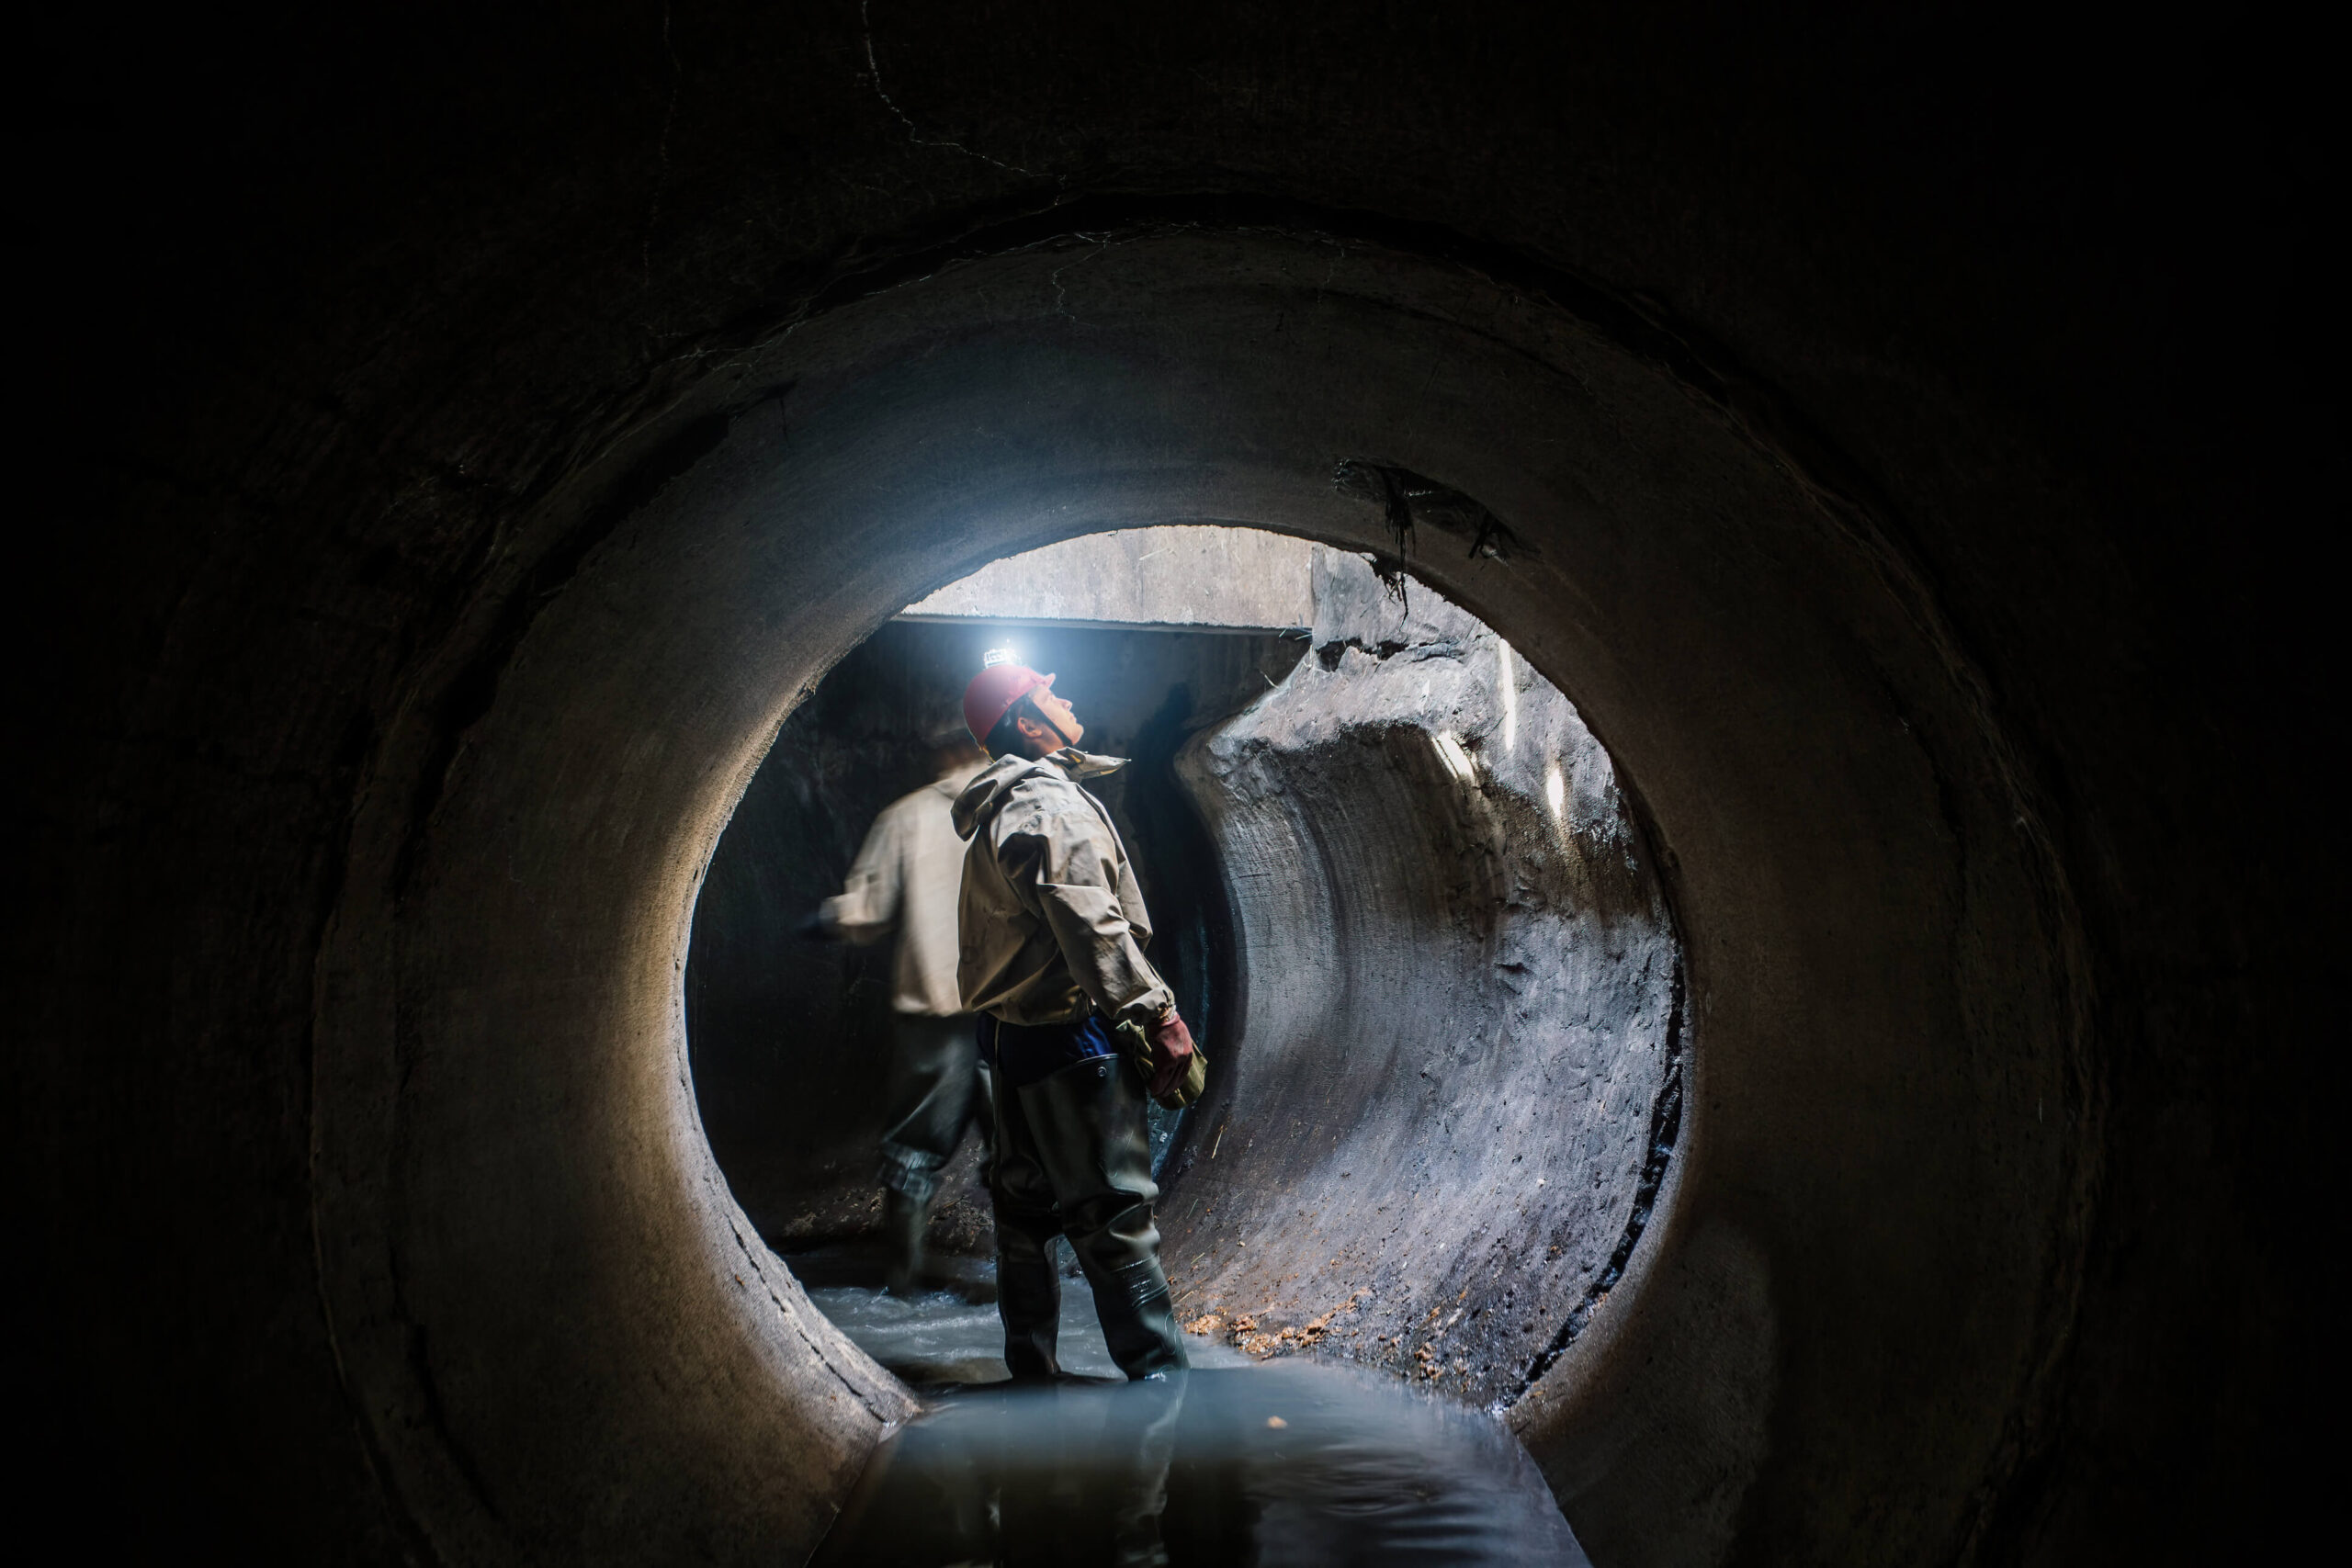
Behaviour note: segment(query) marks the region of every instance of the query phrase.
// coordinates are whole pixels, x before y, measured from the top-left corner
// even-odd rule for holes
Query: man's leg
[[[975,1055],[969,1083],[970,1122],[980,1142],[984,1167],[991,1156],[994,1143],[993,1072],[989,1066],[978,1061]]]
[[[1159,1236],[1150,1208],[1158,1191],[1150,1177],[1143,1085],[1137,1069],[1123,1056],[1111,1056],[1067,1066],[1006,1099],[1017,1099],[1057,1202],[1062,1224],[1087,1275],[1111,1355],[1131,1380],[1185,1367],[1186,1360],[1168,1285],[1159,1258]]]
[[[889,1254],[885,1284],[895,1293],[907,1294],[920,1285],[931,1205],[938,1188],[940,1172],[952,1157],[971,1109],[974,1045],[969,1020],[900,1014],[895,1018],[890,1115],[881,1145],[878,1178],[885,1190],[885,1233]]]
[[[1060,1226],[1054,1210],[1052,1186],[1040,1161],[1019,1093],[1005,1089],[1001,1072],[989,1077],[993,1112],[993,1140],[988,1174],[996,1237],[998,1303],[1006,1339],[1005,1360],[1014,1380],[1045,1380],[1059,1375],[1057,1352],[1061,1289],[1049,1247]]]

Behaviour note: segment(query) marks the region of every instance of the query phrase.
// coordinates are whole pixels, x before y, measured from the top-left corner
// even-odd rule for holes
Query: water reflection
[[[1288,1360],[1248,1369],[1196,1370],[1159,1384],[977,1385],[933,1399],[930,1411],[883,1445],[815,1562],[823,1564],[1275,1564],[1586,1563],[1587,1560],[1523,1450],[1493,1418],[1356,1370]]]

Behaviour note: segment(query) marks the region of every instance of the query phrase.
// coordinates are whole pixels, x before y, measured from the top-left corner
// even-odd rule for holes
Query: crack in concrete
[[[952,150],[1003,170],[1033,177],[1042,177],[1038,172],[989,155],[954,141],[924,138],[911,117],[893,99],[882,85],[870,16],[871,0],[861,0],[862,39],[869,68],[868,80],[878,99],[907,127],[910,141],[914,145]],[[1066,176],[1053,175],[1057,183],[1066,183]]]
[[[1055,294],[1055,309],[1057,314],[1078,325],[1085,325],[1067,308],[1067,290],[1061,280],[1064,273],[1070,268],[1093,259],[1110,247],[1114,242],[1106,235],[1091,235],[1080,233],[1077,238],[1091,241],[1094,248],[1072,261],[1056,267],[1048,276]]]
[[[1556,1363],[1586,1328],[1611,1290],[1620,1281],[1650,1219],[1679,1136],[1684,1089],[1682,1040],[1686,1018],[1686,974],[1679,961],[1672,978],[1669,1017],[1666,1038],[1667,1067],[1651,1109],[1648,1151],[1623,1231],[1607,1265],[1561,1325],[1550,1344],[1532,1359],[1515,1388],[1488,1407],[1499,1416],[1520,1401]]]
[[[729,1223],[731,1235],[766,1295],[813,1357],[887,1431],[899,1424],[899,1418],[876,1407],[869,1393],[836,1366],[822,1346],[808,1331],[798,1312],[783,1301],[768,1280],[765,1267],[747,1244],[741,1227],[730,1213]]]

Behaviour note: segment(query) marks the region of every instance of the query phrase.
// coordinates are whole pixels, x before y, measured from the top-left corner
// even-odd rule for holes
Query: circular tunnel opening
[[[919,1386],[1001,1379],[983,1160],[987,1100],[937,1063],[927,1022],[951,1005],[953,947],[905,925],[951,905],[961,861],[915,856],[906,810],[941,818],[977,765],[952,753],[961,686],[992,649],[1053,671],[1089,725],[1085,749],[1128,761],[1093,782],[1132,856],[1156,932],[1149,953],[1214,1064],[1209,1094],[1190,1111],[1149,1111],[1166,1261],[1196,1364],[1239,1364],[1303,1351],[1369,1364],[1499,1414],[1514,1406],[1564,1353],[1621,1280],[1664,1186],[1681,1118],[1683,964],[1661,885],[1613,763],[1565,696],[1484,624],[1383,558],[1239,526],[1173,525],[1095,533],[998,562],[907,607],[840,660],[786,717],[717,847],[697,903],[685,980],[688,1043],[700,1120],[737,1202],[827,1314],[881,1364]],[[816,912],[886,862],[888,906],[855,942],[827,939]],[[901,1225],[910,1160],[929,1207],[924,1280],[881,1291]],[[1064,1294],[1064,1364],[1081,1373],[1114,1372],[1080,1289]]]
[[[1102,243],[1010,247],[792,319],[546,495],[517,544],[514,591],[449,633],[372,759],[319,964],[314,1103],[319,1269],[343,1367],[408,1509],[457,1557],[588,1531],[610,1555],[754,1557],[813,1545],[882,1434],[914,1412],[906,1389],[838,1332],[761,1240],[703,1131],[687,1032],[693,917],[715,849],[781,728],[851,649],[911,602],[1008,555],[1116,528],[1242,522],[1322,542],[1364,568],[1365,634],[1319,637],[1282,682],[1345,697],[1360,671],[1468,670],[1407,628],[1447,598],[1510,638],[1513,682],[1464,679],[1463,692],[1517,693],[1515,784],[1490,795],[1498,731],[1324,720],[1178,750],[1232,907],[1238,1036],[1225,1120],[1206,1102],[1170,1156],[1170,1259],[1197,1314],[1290,1347],[1352,1326],[1476,1403],[1535,1371],[1507,1416],[1583,1539],[1604,1561],[1711,1561],[1766,1510],[1801,1511],[1864,1473],[1936,1531],[1961,1529],[2052,1355],[2084,1175],[2064,1107],[2082,1103],[2080,933],[2032,798],[1928,591],[1871,514],[1774,442],[1756,406],[1570,290],[1506,286],[1442,256],[1183,224]],[[1610,904],[1608,853],[1573,842],[1522,878],[1492,842],[1536,843],[1585,787],[1566,749],[1532,752],[1533,672],[1569,688],[1672,897],[1682,980],[1642,965],[1668,1038],[1701,1032],[1657,1206],[1613,1290],[1602,1266],[1518,1247],[1566,1296],[1512,1280],[1510,1227],[1571,1195],[1505,1155],[1538,1108],[1479,1074],[1475,1018],[1510,1017],[1543,977],[1490,952],[1582,867],[1587,904]],[[1421,1308],[1409,1334],[1340,1305],[1389,1269]],[[1465,1164],[1414,1165],[1423,1117]],[[1640,1184],[1583,1198],[1636,1208]]]

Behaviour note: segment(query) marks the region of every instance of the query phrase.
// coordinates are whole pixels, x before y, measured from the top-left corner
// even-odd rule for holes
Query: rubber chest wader
[[[1060,1372],[1057,1352],[1061,1286],[1049,1248],[1055,1234],[1067,1234],[1089,1284],[1112,1358],[1131,1380],[1183,1368],[1187,1364],[1168,1284],[1159,1260],[1145,1108],[1147,1092],[1137,1069],[1125,1056],[1106,1049],[1023,1084],[1012,1084],[1001,1059],[992,1083],[996,1133],[989,1183],[995,1211],[1000,1313],[1005,1328],[1007,1366],[1016,1380],[1049,1379]],[[1020,1031],[988,1020],[982,1030],[1004,1034],[1086,1033],[1104,1036],[1099,1021]]]
[[[884,1194],[883,1233],[888,1251],[885,1288],[900,1296],[912,1294],[923,1286],[926,1238],[941,1172],[952,1161],[967,1127],[976,1126],[985,1145],[992,1116],[985,1088],[986,1070],[974,1060],[971,1020],[900,1014],[894,1020],[890,1122],[882,1141],[877,1176]]]

